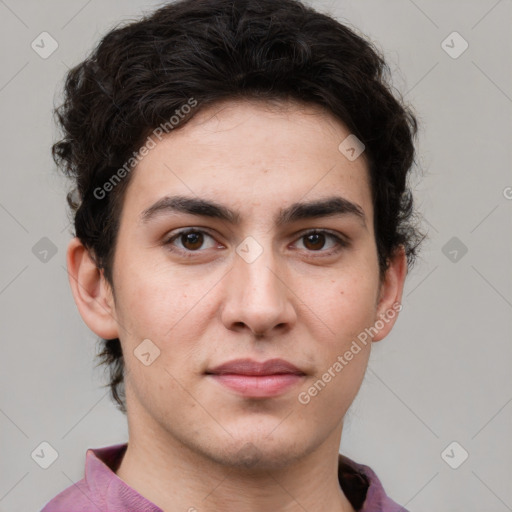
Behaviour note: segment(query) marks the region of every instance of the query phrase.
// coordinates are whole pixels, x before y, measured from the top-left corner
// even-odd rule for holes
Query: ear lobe
[[[378,331],[373,337],[371,341],[379,341],[388,335],[397,319],[399,311],[402,309],[401,302],[405,280],[407,273],[407,259],[404,246],[400,246],[394,253],[390,259],[388,268],[381,286],[374,324]]]
[[[118,338],[118,326],[115,314],[115,307],[111,289],[102,272],[97,267],[86,248],[76,236],[70,241],[67,251],[67,264],[68,278],[74,299],[81,316],[88,327],[97,335],[105,339],[111,339]]]

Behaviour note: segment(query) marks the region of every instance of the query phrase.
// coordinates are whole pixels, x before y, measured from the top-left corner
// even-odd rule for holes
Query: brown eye
[[[348,247],[348,242],[342,238],[334,234],[324,230],[316,230],[305,233],[301,236],[299,240],[303,241],[304,248],[309,252],[319,252],[323,255],[328,255],[336,253],[344,247]],[[324,248],[330,239],[332,240],[331,244],[325,250]]]
[[[206,242],[207,239],[211,239],[210,246],[205,248],[210,248],[215,246],[215,242],[212,236],[200,229],[190,229],[186,230],[183,230],[175,234],[166,241],[163,245],[169,246],[169,249],[184,252],[202,252],[201,249]],[[174,244],[179,241],[178,245]]]
[[[180,240],[185,248],[191,250],[195,250],[200,248],[203,243],[203,234],[196,232],[190,232],[180,235]]]
[[[304,245],[309,249],[314,250],[318,250],[322,248],[324,246],[325,242],[325,237],[323,234],[319,233],[312,233],[314,234],[309,234],[304,237],[307,241]]]

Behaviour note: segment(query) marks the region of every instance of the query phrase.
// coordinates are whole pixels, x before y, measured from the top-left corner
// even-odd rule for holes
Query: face
[[[278,467],[319,447],[334,433],[341,433],[342,421],[361,384],[372,343],[353,342],[386,312],[396,295],[396,286],[388,293],[380,281],[368,171],[363,155],[351,162],[337,148],[350,132],[337,120],[320,109],[290,103],[277,110],[262,102],[224,102],[201,112],[185,126],[163,137],[135,168],[125,195],[114,260],[115,320],[125,359],[128,414],[131,432],[148,432],[162,442],[178,442],[198,454],[225,465],[237,465],[245,457],[264,467]],[[250,359],[260,363],[277,357],[294,365],[301,372],[262,377],[208,375],[216,366],[237,359]],[[186,200],[172,203],[175,196],[214,203],[227,215],[219,217],[215,208],[194,209]],[[311,206],[299,209],[297,203]]]

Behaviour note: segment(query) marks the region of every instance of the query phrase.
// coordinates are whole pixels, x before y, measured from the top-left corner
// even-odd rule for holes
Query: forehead
[[[275,219],[277,210],[282,210],[284,204],[336,195],[361,206],[370,215],[371,207],[368,173],[364,155],[351,162],[339,149],[340,143],[351,134],[345,125],[321,107],[290,102],[269,102],[244,100],[222,102],[201,110],[185,125],[165,135],[147,154],[134,169],[124,202],[131,216],[137,212],[140,221],[141,213],[166,196],[194,196],[222,203],[241,213],[250,206],[257,206]]]

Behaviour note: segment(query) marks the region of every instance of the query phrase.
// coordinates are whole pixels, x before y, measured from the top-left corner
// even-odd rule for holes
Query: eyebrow
[[[165,196],[141,213],[140,218],[141,223],[147,223],[160,215],[182,213],[219,219],[235,225],[240,224],[241,220],[240,213],[214,201],[196,197],[180,196]],[[366,228],[366,219],[364,211],[359,205],[339,196],[332,196],[323,199],[319,199],[306,202],[297,202],[279,211],[274,219],[275,226],[280,226],[301,220],[317,218],[349,215],[357,217]]]

